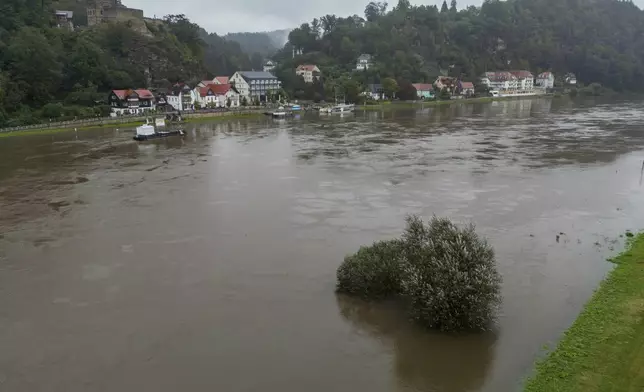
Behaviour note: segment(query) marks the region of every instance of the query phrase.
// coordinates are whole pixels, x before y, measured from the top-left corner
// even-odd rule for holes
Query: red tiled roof
[[[474,84],[471,82],[461,82],[461,88],[464,89],[474,89]]]
[[[299,65],[297,68],[298,72],[300,70],[307,71],[311,71],[311,72],[315,70],[315,68],[318,68],[314,65],[307,64],[303,65]]]
[[[498,72],[486,72],[484,76],[491,80],[492,81],[499,81],[516,80],[517,78],[515,75],[510,72],[504,71],[500,71]]]
[[[148,99],[154,98],[154,96],[152,92],[146,89],[138,89],[134,91],[139,95],[139,98]]]
[[[218,76],[214,78],[221,84],[228,84],[229,82],[229,77],[225,76]]]
[[[431,84],[417,83],[411,85],[418,91],[433,91],[433,87]]]
[[[113,90],[112,91],[119,99],[124,100],[128,94],[129,93],[127,92],[131,90]]]
[[[135,93],[140,97],[138,98],[146,99],[150,99],[154,98],[154,97],[153,93],[146,89],[137,89],[135,90],[129,89],[125,90],[112,90],[112,91],[119,99],[123,100],[133,93]]]
[[[511,74],[520,79],[532,78],[535,76],[529,71],[524,70],[521,70],[517,71],[510,71]]]
[[[232,84],[210,84],[205,87],[201,88],[200,89],[200,93],[201,97],[204,97],[208,95],[208,90],[212,91],[213,95],[224,95],[229,92],[232,88]]]
[[[438,76],[437,80],[438,80],[442,83],[446,84],[450,84],[453,83],[454,78],[447,76]]]

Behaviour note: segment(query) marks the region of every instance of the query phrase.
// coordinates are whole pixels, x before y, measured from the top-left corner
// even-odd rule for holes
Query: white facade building
[[[268,60],[263,66],[263,71],[266,72],[271,72],[275,69],[275,65],[276,66],[274,62],[270,60]]]
[[[296,75],[303,77],[304,81],[307,83],[313,83],[315,79],[319,79],[320,69],[315,65],[299,65],[296,70]]]
[[[272,74],[268,72],[240,71],[234,74],[230,79],[230,83],[233,85],[240,95],[249,98],[255,97],[261,100],[270,92],[278,91],[281,87],[281,82]]]
[[[518,80],[516,76],[509,72],[505,71],[499,72],[486,72],[482,78],[481,77],[481,82],[487,86],[491,90],[499,91],[503,91],[516,90],[518,86]]]
[[[369,54],[363,54],[358,57],[356,65],[356,70],[360,71],[367,70],[373,65],[372,60],[372,56]]]
[[[212,107],[219,108],[228,107],[228,100],[231,104],[230,107],[239,107],[241,102],[240,95],[232,85],[228,84],[223,85],[219,84],[211,84],[207,86],[195,89],[198,95],[198,100],[202,108]]]
[[[529,71],[523,70],[518,71],[511,71],[511,74],[517,78],[517,90],[522,91],[532,91],[534,88],[534,75]]]
[[[536,79],[536,86],[537,86],[544,89],[550,89],[554,87],[555,78],[553,73],[551,72],[544,72],[540,74],[539,74]]]
[[[198,101],[198,96],[195,90],[191,89],[188,85],[182,83],[173,86],[172,91],[166,96],[166,100],[168,104],[172,106],[176,110],[181,111],[190,110],[194,110],[194,103]]]

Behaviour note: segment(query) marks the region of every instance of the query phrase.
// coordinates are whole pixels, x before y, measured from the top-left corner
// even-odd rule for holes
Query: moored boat
[[[142,141],[151,140],[155,139],[181,135],[182,136],[186,134],[182,130],[164,131],[158,131],[155,127],[151,125],[146,120],[146,124],[140,126],[136,128],[136,135],[132,138],[137,141]],[[161,128],[165,127],[165,122],[163,122],[163,126],[161,126],[161,122],[157,118],[156,122],[159,126]],[[163,119],[160,120],[163,121]]]
[[[355,108],[355,105],[351,104],[340,104],[331,108],[331,113],[346,113],[353,112]]]
[[[284,108],[280,106],[277,111],[272,112],[272,116],[277,118],[284,117],[288,114],[287,113]]]

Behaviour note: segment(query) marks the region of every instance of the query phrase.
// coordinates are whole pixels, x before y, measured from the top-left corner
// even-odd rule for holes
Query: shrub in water
[[[339,292],[368,299],[380,299],[400,293],[401,281],[400,275],[401,271],[401,242],[397,240],[375,242],[372,246],[361,247],[357,253],[346,257],[344,261],[337,270],[337,288]]]
[[[404,294],[410,302],[411,317],[427,327],[448,331],[486,329],[494,317],[497,308],[500,302],[500,287],[501,279],[496,269],[493,249],[486,241],[477,235],[472,225],[461,229],[447,219],[434,218],[426,225],[416,216],[407,217],[407,227],[403,236],[402,245],[404,261],[402,285]]]
[[[378,242],[368,247],[362,247],[355,255],[347,256],[337,272],[339,292],[368,299],[378,299],[398,294],[408,300],[411,317],[426,327],[447,331],[487,329],[493,319],[500,300],[500,287],[501,279],[496,269],[494,253],[490,245],[477,235],[472,225],[461,229],[447,219],[434,218],[426,225],[418,216],[409,216],[404,234],[400,240]]]

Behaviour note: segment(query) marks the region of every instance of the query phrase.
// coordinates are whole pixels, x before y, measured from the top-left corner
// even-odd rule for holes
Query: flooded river
[[[610,268],[605,259],[620,250],[625,229],[641,229],[644,211],[641,171],[644,158],[644,104],[578,105],[547,100],[527,100],[358,114],[342,117],[305,117],[284,121],[261,119],[191,124],[185,139],[175,138],[141,144],[131,141],[132,130],[109,129],[0,139],[0,391],[259,391],[367,392],[414,391],[517,391],[546,345],[556,342]],[[398,236],[409,213],[446,216],[464,223],[472,221],[495,247],[504,282],[502,311],[494,333],[468,336],[448,336],[419,330],[390,304],[368,304],[335,295],[335,271],[345,255],[372,241]]]

